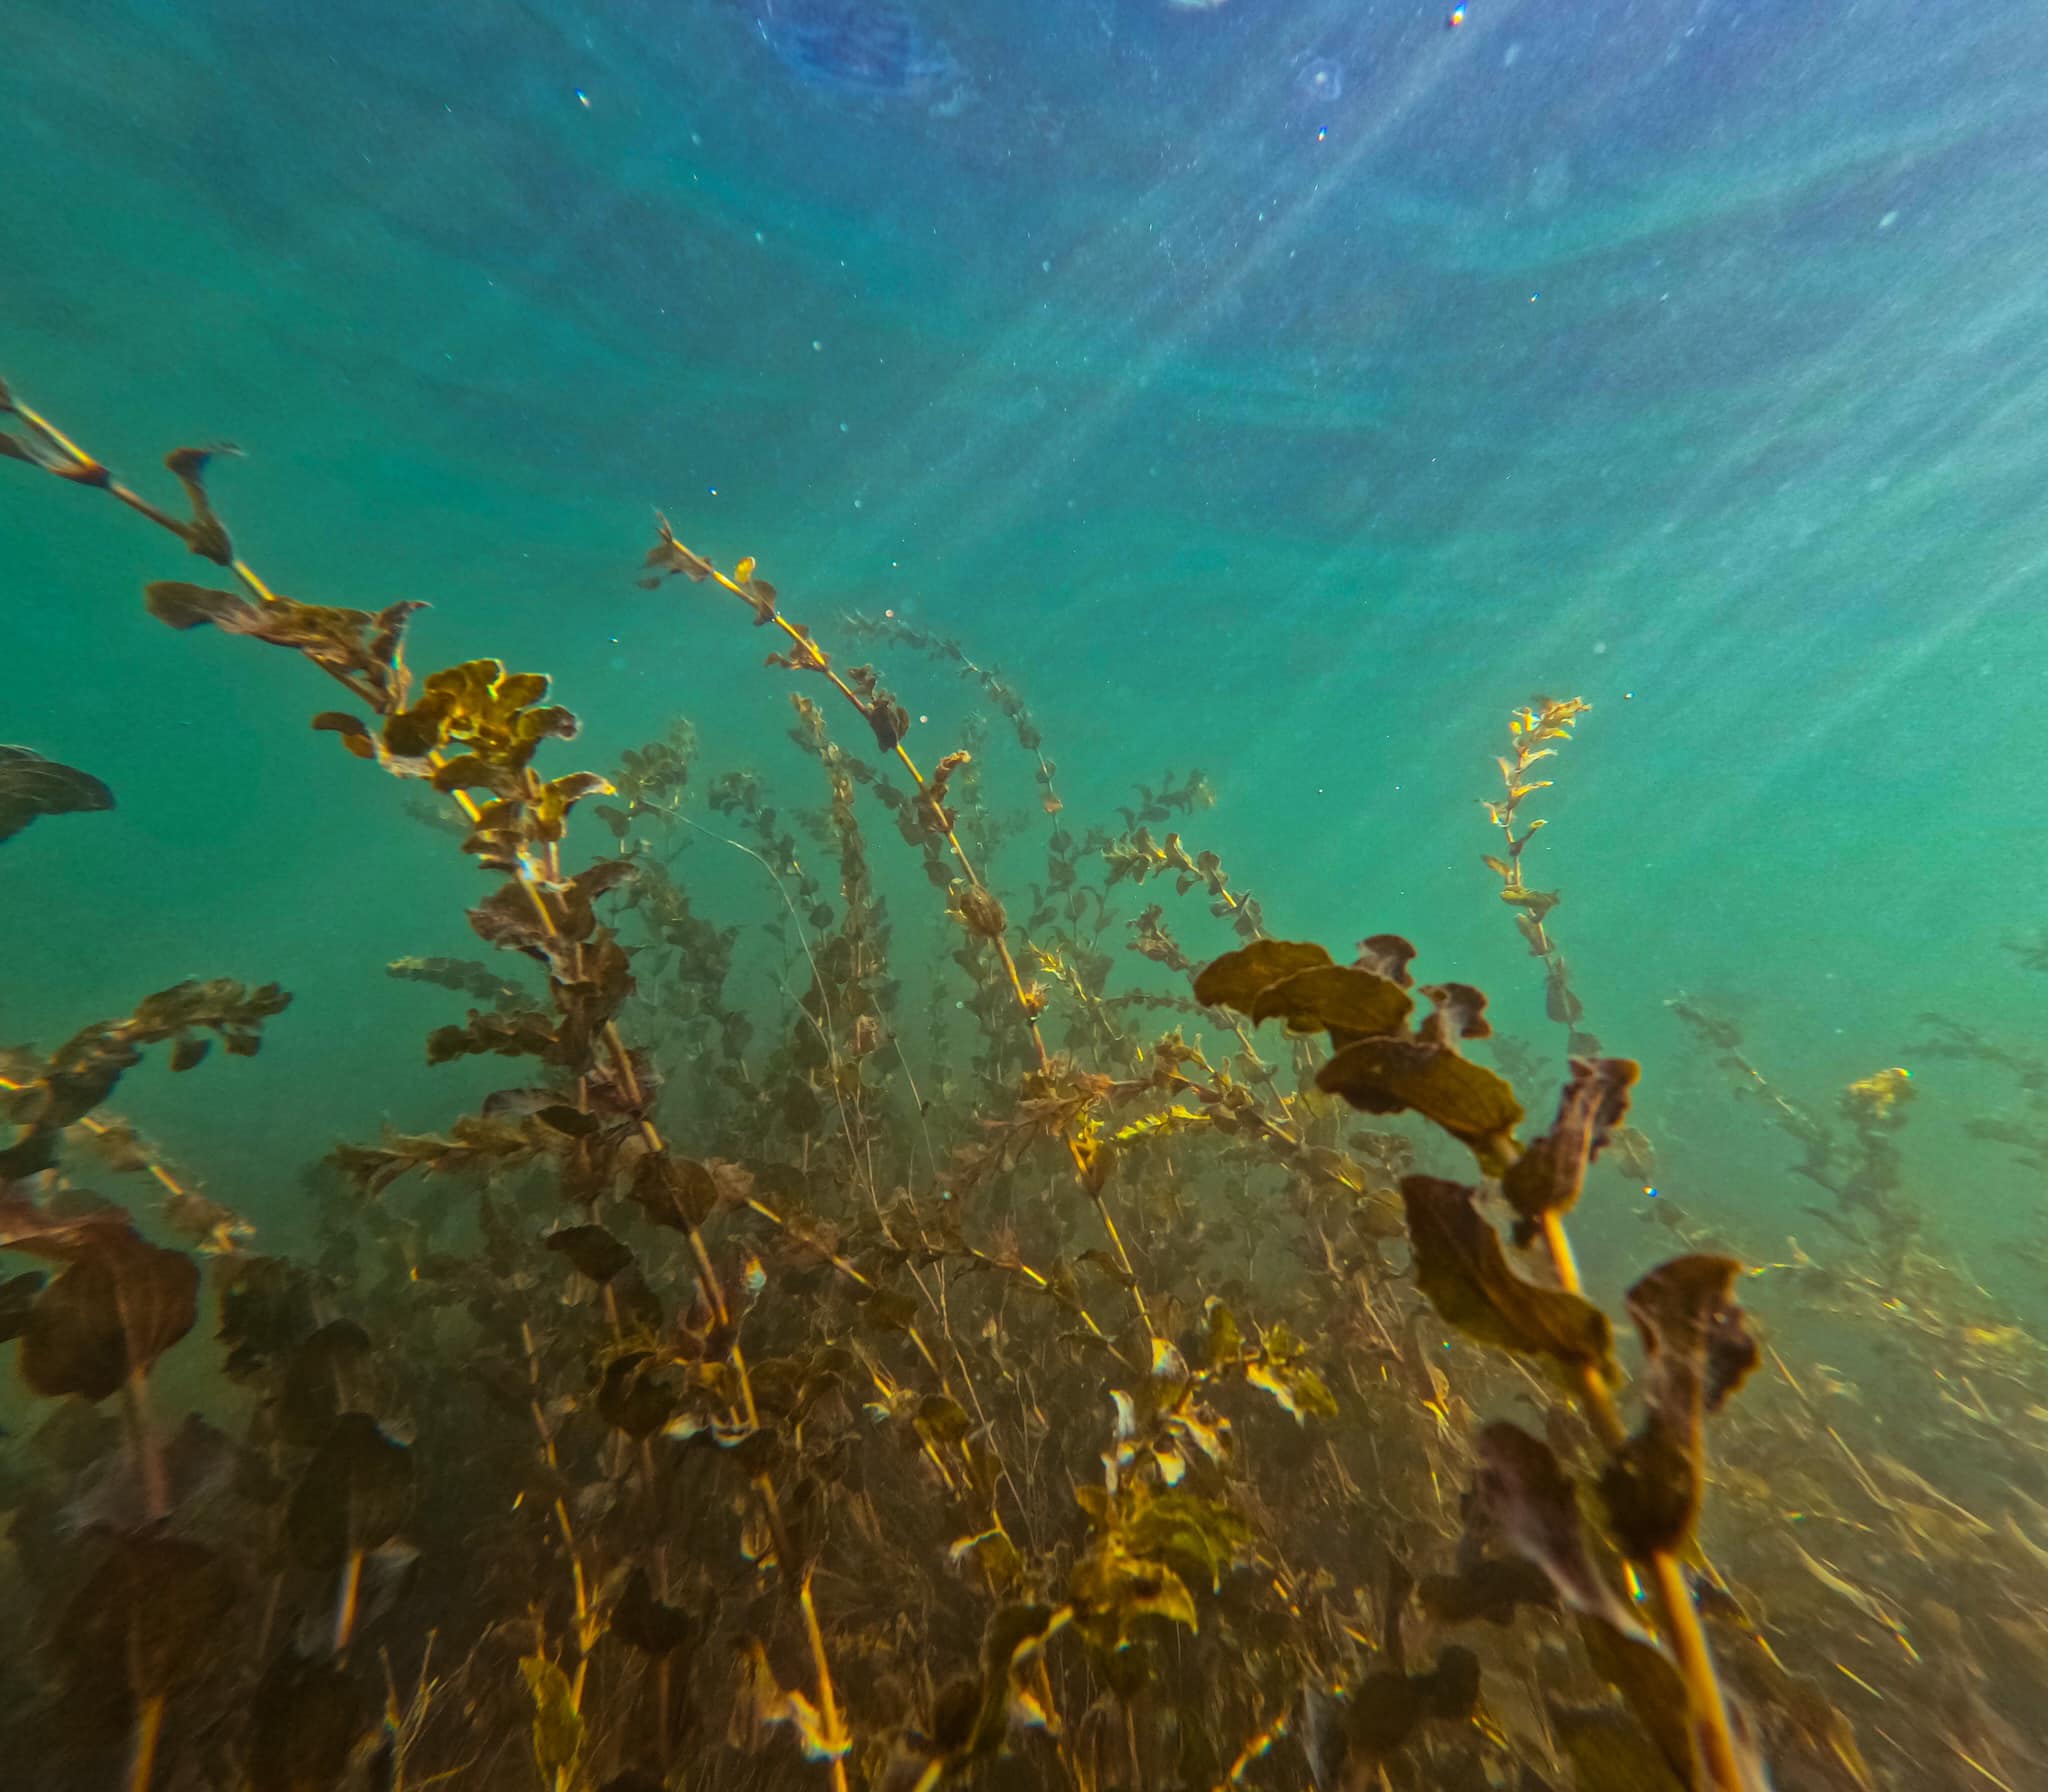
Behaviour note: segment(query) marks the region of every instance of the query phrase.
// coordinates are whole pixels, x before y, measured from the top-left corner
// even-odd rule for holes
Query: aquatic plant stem
[[[1680,1561],[1669,1551],[1654,1551],[1647,1559],[1650,1585],[1664,1631],[1683,1679],[1710,1781],[1716,1792],[1745,1792],[1746,1783],[1735,1747],[1727,1702]],[[1580,1403],[1605,1448],[1611,1453],[1621,1450],[1627,1435],[1609,1384],[1596,1368],[1585,1364],[1577,1373]],[[1581,1294],[1583,1285],[1561,1214],[1553,1210],[1543,1214],[1543,1234],[1558,1284],[1566,1293]]]
[[[600,1038],[648,1153],[665,1157],[667,1144],[646,1110],[646,1096],[616,1022],[606,1021]],[[558,1498],[554,1508],[570,1552],[576,1590],[579,1661],[572,1689],[572,1703],[580,1714],[590,1652],[602,1630],[590,1610],[584,1574],[566,1507]],[[700,1227],[692,1222],[686,1232],[703,1294],[721,1328],[732,1325],[729,1303]],[[558,845],[550,841],[538,880],[523,866],[520,880],[547,936],[561,945],[560,929],[541,891],[540,882],[561,883]],[[772,1480],[765,1473],[752,1477],[787,1577],[792,1565],[789,1535]],[[742,1346],[734,1335],[727,1354],[748,1428],[759,1429],[760,1419]],[[821,1708],[837,1708],[821,1634],[817,1633],[814,1614],[808,1613]],[[536,1383],[535,1419],[542,1427],[550,1464],[554,1466],[552,1439],[546,1436],[537,1397],[537,1367],[530,1332],[522,1326]],[[844,1764],[836,1758],[830,1765],[835,1792],[847,1792]],[[481,812],[465,792],[455,792],[456,799],[473,822]],[[588,1091],[579,1086],[578,1105],[587,1107]],[[572,948],[579,965],[582,947]]]
[[[146,1522],[154,1526],[168,1515],[171,1503],[167,1467],[149,1414],[145,1371],[132,1371],[122,1383],[122,1410],[141,1488]]]
[[[573,1604],[579,1647],[579,1663],[571,1690],[571,1706],[580,1714],[589,1650],[595,1643],[597,1631],[591,1612],[587,1582],[575,1530],[565,1500],[558,1495],[551,1504],[569,1561],[572,1579]],[[552,1476],[560,1476],[560,1463],[542,1405],[538,1350],[530,1325],[522,1319],[519,1332],[527,1360],[529,1383],[529,1409],[539,1440],[544,1463]],[[540,1652],[545,1653],[543,1636]]]
[[[351,1550],[345,1559],[337,1597],[333,1635],[333,1652],[338,1656],[346,1651],[351,1640],[356,1619],[362,1567],[364,1558],[362,1550]]]
[[[133,1725],[128,1773],[125,1782],[125,1792],[149,1792],[166,1704],[166,1695],[155,1692],[139,1701]]]
[[[795,648],[795,663],[823,676],[843,698],[873,724],[874,709],[831,665],[810,634],[788,621],[778,609],[767,610],[737,581],[709,562],[701,562],[715,582],[750,608],[760,620],[774,624]],[[1148,1338],[1159,1337],[1128,1250],[1095,1182],[1092,1151],[1072,1130],[1063,1130],[1063,1139],[1077,1175],[1101,1221]],[[928,782],[899,737],[890,749],[913,783],[929,817],[942,836],[967,885],[984,898],[994,900],[950,823],[930,797]],[[1022,980],[1014,955],[1002,935],[986,936],[996,952],[1026,1028],[1040,1073],[1051,1074],[1052,1062],[1038,1023],[1037,1010]],[[664,522],[663,537],[673,544]]]
[[[666,1157],[667,1143],[646,1110],[647,1098],[616,1022],[607,1020],[599,1037],[647,1152]],[[589,1606],[585,1576],[565,1504],[555,1501],[556,1514],[570,1552],[576,1592],[579,1660],[572,1688],[572,1703],[580,1715],[590,1653],[602,1631]],[[733,1324],[728,1300],[700,1226],[692,1223],[685,1229],[702,1291],[721,1329]],[[523,863],[519,880],[547,936],[562,946],[560,929],[540,887],[543,881],[558,886],[562,881],[558,843],[548,842],[539,878]],[[764,1472],[752,1479],[787,1577],[793,1564],[789,1535],[772,1480]],[[735,1333],[727,1352],[747,1426],[759,1430],[760,1418],[743,1350]],[[813,1614],[808,1613],[821,1709],[837,1707],[829,1666]],[[551,1468],[553,1464],[552,1438],[546,1435],[537,1397],[537,1369],[530,1332],[522,1325],[536,1382],[535,1419],[542,1427]],[[482,813],[466,792],[456,791],[453,796],[473,823]],[[830,1765],[835,1792],[848,1792],[843,1762],[835,1758]],[[588,1091],[579,1084],[578,1105],[587,1109]],[[570,948],[579,967],[582,947]]]

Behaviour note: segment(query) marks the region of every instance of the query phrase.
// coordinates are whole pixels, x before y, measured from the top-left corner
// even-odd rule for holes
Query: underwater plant
[[[103,781],[73,767],[54,762],[29,747],[0,744],[0,842],[14,837],[39,816],[111,810],[115,805],[112,793]]]
[[[681,722],[600,772],[547,768],[579,727],[543,676],[480,660],[416,671],[417,604],[361,612],[282,597],[237,555],[197,450],[169,457],[186,511],[160,509],[5,390],[0,452],[129,507],[223,570],[222,584],[152,583],[154,617],[288,648],[347,694],[312,725],[452,818],[446,841],[484,875],[464,958],[426,913],[417,950],[381,968],[462,1005],[424,1039],[425,1064],[507,1065],[510,1082],[438,1130],[341,1145],[311,1177],[311,1249],[276,1253],[105,1106],[123,1072],[160,1045],[174,1070],[254,1048],[287,999],[276,986],[181,984],[58,1048],[0,1059],[0,1246],[58,1266],[0,1283],[0,1323],[44,1416],[1,1482],[25,1622],[0,1654],[0,1721],[39,1786],[522,1787],[583,1792],[833,1783],[922,1792],[957,1784],[1728,1792],[2027,1785],[2041,1761],[2026,1715],[2048,1657],[2048,1473],[2024,1416],[2048,1391],[2048,1352],[1941,1258],[1911,1196],[1906,1079],[1861,1078],[1807,1134],[1842,1223],[1833,1255],[1733,1249],[1668,1201],[1648,1215],[1684,1248],[1630,1281],[1636,1361],[1586,1291],[1565,1216],[1592,1208],[1588,1172],[1624,1151],[1638,1068],[1575,1037],[1553,1121],[1532,1139],[1516,1089],[1464,1049],[1492,1032],[1477,987],[1415,980],[1411,942],[1377,933],[1349,960],[1267,931],[1284,879],[1254,897],[1176,831],[1214,799],[1198,772],[1143,786],[1115,830],[1070,821],[1037,723],[1014,682],[943,637],[887,619],[847,626],[964,677],[1015,740],[1034,798],[1019,816],[980,778],[997,731],[973,726],[928,764],[910,751],[911,709],[872,666],[840,665],[747,558],[724,570],[661,527],[643,579],[687,578],[768,629],[790,692],[796,782],[744,765],[703,776],[704,743]],[[1567,995],[1542,896],[1522,881],[1530,772],[1584,705],[1519,710],[1500,811],[1502,894]],[[1922,1458],[1857,1406],[1853,1351],[1898,1365],[1889,1387],[1936,1453]],[[83,1162],[150,1179],[156,1210],[111,1209],[70,1180]],[[1045,855],[1029,904],[1004,902],[995,875],[1030,839]],[[161,1366],[172,1351],[208,1413],[165,1423]],[[1786,1291],[1766,1344],[1743,1310]],[[910,850],[873,849],[874,815]]]
[[[1547,1017],[1569,1029],[1568,1053],[1573,1056],[1598,1056],[1599,1040],[1580,1029],[1584,1006],[1571,988],[1569,966],[1548,928],[1547,919],[1562,899],[1557,891],[1532,889],[1525,883],[1523,858],[1535,835],[1549,824],[1540,818],[1527,821],[1518,835],[1515,824],[1523,802],[1537,792],[1551,787],[1551,780],[1533,775],[1533,766],[1556,756],[1560,746],[1572,738],[1573,725],[1592,706],[1580,698],[1559,700],[1539,696],[1509,716],[1510,755],[1496,758],[1502,785],[1501,797],[1482,801],[1490,824],[1500,831],[1504,856],[1486,855],[1483,862],[1501,879],[1500,899],[1515,909],[1515,922],[1532,956],[1544,961]]]

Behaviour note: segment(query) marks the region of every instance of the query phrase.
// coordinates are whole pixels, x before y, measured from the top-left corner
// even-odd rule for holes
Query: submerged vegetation
[[[642,583],[686,580],[769,633],[808,787],[780,792],[742,766],[705,778],[686,723],[599,773],[549,764],[579,733],[545,676],[478,659],[421,674],[407,656],[417,603],[364,612],[284,597],[238,556],[194,450],[169,457],[187,513],[163,510],[0,387],[0,454],[127,505],[226,576],[147,587],[151,616],[288,650],[347,697],[310,726],[433,805],[482,882],[466,918],[488,961],[438,954],[439,917],[390,972],[455,997],[424,1058],[507,1060],[506,1086],[438,1130],[342,1145],[310,1179],[317,1247],[286,1257],[110,1110],[123,1074],[160,1048],[174,1071],[291,1042],[282,987],[188,981],[0,1067],[0,1246],[29,1265],[0,1284],[0,1330],[39,1409],[0,1486],[12,1543],[0,1724],[39,1788],[549,1788],[1006,1785],[1657,1792],[2039,1785],[2048,1577],[2043,1350],[1934,1244],[1899,1151],[1915,1087],[1897,1067],[1855,1081],[1826,1117],[1767,1080],[1731,1024],[1683,997],[1673,1005],[1825,1195],[1826,1250],[1734,1237],[1662,1198],[1649,1209],[1672,1250],[1610,1304],[1589,1290],[1566,1220],[1614,1234],[1649,1147],[1626,1123],[1641,1073],[1591,1036],[1529,866],[1539,775],[1588,706],[1539,698],[1513,715],[1488,864],[1542,973],[1563,1054],[1496,1039],[1480,989],[1416,976],[1429,947],[1373,932],[1348,957],[1269,931],[1266,908],[1180,833],[1213,799],[1198,773],[1142,790],[1116,830],[1076,830],[1023,695],[957,644],[887,618],[844,626],[965,678],[1028,760],[1038,812],[999,813],[980,778],[993,724],[935,757],[913,752],[911,711],[872,665],[843,663],[747,558],[725,570],[660,524]],[[0,831],[112,802],[96,779],[0,749]],[[1933,1052],[1992,1059],[2020,1078],[2027,1115],[1983,1134],[2039,1161],[2042,1077],[2026,1053],[1934,1019]],[[759,879],[756,914],[723,916],[686,845]],[[1043,839],[1028,902],[990,882],[1004,840]],[[884,853],[902,852],[931,898],[906,914]],[[161,1376],[173,1351],[195,1411],[174,1419]],[[1861,1407],[1857,1380],[1884,1366],[1888,1413]],[[89,1191],[104,1175],[147,1179],[129,1204]]]

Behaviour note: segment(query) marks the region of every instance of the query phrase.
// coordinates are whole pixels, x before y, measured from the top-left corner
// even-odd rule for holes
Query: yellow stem
[[[812,1596],[810,1571],[806,1568],[802,1579],[799,1598],[819,1685],[819,1709],[825,1736],[836,1746],[845,1740],[835,1692],[829,1671],[823,1635]],[[847,1792],[848,1781],[843,1756],[835,1755],[829,1764],[835,1792]]]
[[[1680,1561],[1669,1552],[1657,1551],[1648,1556],[1649,1580],[1664,1631],[1688,1691],[1693,1720],[1712,1786],[1719,1792],[1743,1792],[1744,1782],[1734,1743],[1728,1707]],[[1599,1438],[1610,1453],[1622,1447],[1627,1435],[1610,1387],[1598,1371],[1588,1365],[1579,1374],[1580,1401]],[[1583,1290],[1576,1260],[1560,1214],[1552,1210],[1543,1216],[1544,1235],[1561,1289],[1576,1295]]]
[[[337,1656],[345,1652],[351,1640],[356,1619],[361,1573],[364,1557],[361,1550],[351,1550],[345,1561],[337,1600],[333,1636],[333,1651]]]
[[[140,1700],[135,1717],[128,1775],[125,1782],[125,1792],[149,1792],[166,1704],[165,1694],[157,1693]]]

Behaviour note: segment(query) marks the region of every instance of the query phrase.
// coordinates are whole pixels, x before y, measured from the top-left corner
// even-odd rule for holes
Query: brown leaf
[[[112,792],[101,780],[73,767],[50,760],[25,746],[0,745],[0,842],[18,834],[39,816],[112,810],[116,805]]]
[[[620,1240],[603,1226],[590,1224],[556,1229],[543,1239],[544,1246],[565,1256],[580,1274],[599,1284],[609,1283],[634,1262],[633,1253]]]
[[[1433,1012],[1417,1030],[1417,1036],[1427,1042],[1448,1046],[1463,1038],[1486,1038],[1492,1035],[1491,1025],[1485,1017],[1487,997],[1474,986],[1460,982],[1445,982],[1422,987],[1421,993],[1433,1003]]]
[[[315,1449],[329,1438],[341,1414],[367,1404],[371,1341],[359,1324],[343,1317],[314,1329],[293,1349],[276,1399],[275,1412],[280,1434],[287,1442]]]
[[[232,564],[234,555],[228,532],[215,511],[204,485],[204,476],[211,459],[220,454],[234,455],[240,452],[228,443],[205,448],[179,448],[166,455],[164,465],[182,485],[191,513],[190,520],[177,528],[192,553],[226,567]]]
[[[403,1526],[412,1505],[414,1474],[410,1452],[383,1432],[372,1417],[360,1412],[343,1412],[307,1466],[292,1495],[285,1517],[285,1531],[303,1565],[320,1572],[337,1568],[349,1555],[381,1547]]]
[[[666,1423],[677,1407],[677,1395],[654,1377],[663,1365],[650,1351],[622,1351],[606,1364],[596,1397],[596,1408],[607,1423],[635,1440],[649,1437]]]
[[[489,944],[538,954],[550,937],[548,926],[527,885],[516,877],[509,879],[481,903],[467,912],[473,931]]]
[[[878,693],[864,711],[880,748],[885,753],[894,751],[910,730],[910,718],[906,709],[900,702],[884,693]]]
[[[656,512],[658,539],[642,563],[655,571],[639,581],[644,588],[655,588],[666,576],[680,574],[694,582],[703,582],[714,577],[715,568],[712,562],[688,549],[676,539],[665,516]]]
[[[202,1544],[174,1536],[144,1534],[121,1538],[68,1604],[50,1646],[74,1683],[83,1677],[125,1685],[138,1700],[158,1697],[222,1659],[222,1628],[234,1610],[237,1588],[225,1562]]]
[[[1563,1604],[1620,1637],[1649,1641],[1649,1636],[1590,1558],[1582,1529],[1575,1486],[1548,1445],[1510,1422],[1498,1420],[1483,1427],[1476,1440],[1476,1465],[1465,1514],[1473,1537],[1502,1543],[1543,1570]]]
[[[1591,1666],[1616,1689],[1654,1754],[1668,1772],[1669,1781],[1648,1770],[1638,1781],[1626,1782],[1629,1792],[1640,1786],[1674,1785],[1683,1792],[1708,1792],[1709,1785],[1696,1740],[1691,1704],[1682,1674],[1664,1648],[1646,1634],[1621,1633],[1604,1621],[1581,1615],[1580,1630]],[[1768,1792],[1763,1782],[1745,1778],[1736,1792]],[[1730,1695],[1731,1717],[1740,1714]]]
[[[381,745],[392,759],[419,762],[420,775],[429,775],[430,756],[447,750],[472,757],[493,774],[513,774],[526,767],[540,743],[549,738],[571,738],[579,731],[576,717],[564,708],[540,704],[550,685],[545,674],[510,672],[495,659],[475,659],[429,674],[413,704],[385,716]]]
[[[1519,1556],[1483,1557],[1461,1565],[1456,1573],[1424,1575],[1417,1594],[1424,1611],[1439,1624],[1484,1621],[1501,1627],[1510,1624],[1520,1606],[1554,1607],[1557,1595],[1547,1574],[1527,1557]]]
[[[1375,935],[1359,942],[1355,964],[1405,988],[1412,987],[1413,980],[1408,967],[1416,955],[1416,948],[1403,936],[1388,933]]]
[[[392,961],[386,966],[387,974],[396,978],[429,983],[490,1001],[494,1007],[501,1009],[520,1005],[527,1001],[526,992],[480,962],[444,956],[404,957]]]
[[[1549,1716],[1573,1768],[1573,1784],[1583,1792],[1693,1792],[1692,1784],[1677,1773],[1649,1735],[1629,1713],[1613,1705],[1581,1706],[1550,1702]]]
[[[1251,1015],[1261,991],[1295,973],[1334,963],[1326,950],[1317,944],[1266,939],[1256,941],[1217,958],[1196,977],[1194,985],[1195,998],[1205,1006],[1229,1008]]]
[[[540,1011],[523,1009],[485,1013],[472,1009],[465,1024],[440,1027],[429,1034],[426,1044],[426,1063],[437,1066],[470,1055],[496,1054],[509,1056],[532,1055],[548,1062],[561,1062],[561,1041],[554,1022]]]
[[[243,1254],[225,1259],[216,1276],[219,1321],[217,1338],[227,1350],[225,1369],[231,1379],[243,1380],[293,1351],[317,1329],[313,1284],[309,1274],[281,1258]]]
[[[1549,1133],[1529,1146],[1502,1178],[1502,1193],[1532,1233],[1546,1214],[1568,1212],[1579,1198],[1586,1170],[1599,1156],[1625,1118],[1640,1067],[1632,1060],[1613,1058],[1596,1060],[1574,1059],[1569,1082],[1560,1095],[1556,1118]]]
[[[1412,1109],[1467,1145],[1486,1173],[1499,1174],[1513,1155],[1513,1131],[1524,1113],[1510,1085],[1497,1075],[1442,1045],[1409,1038],[1368,1038],[1345,1047],[1319,1068],[1316,1085],[1326,1093],[1336,1094],[1361,1111],[1386,1114]]]
[[[164,580],[145,587],[145,603],[150,613],[179,631],[209,624],[224,633],[247,636],[301,653],[313,663],[348,680],[377,700],[388,700],[397,688],[396,665],[405,622],[421,604],[401,603],[377,612],[309,604],[285,597],[258,604],[238,593]],[[331,713],[322,723],[333,726]]]
[[[1760,1352],[1731,1293],[1742,1266],[1733,1258],[1698,1253],[1674,1259],[1651,1271],[1630,1290],[1627,1305],[1644,1343],[1645,1359],[1641,1381],[1647,1411],[1644,1423],[1616,1455],[1600,1486],[1618,1539],[1634,1557],[1680,1550],[1689,1539],[1697,1518],[1704,1477],[1703,1419],[1733,1393],[1755,1366]]]
[[[27,1271],[0,1282],[0,1343],[8,1342],[22,1335],[27,1327],[35,1298],[43,1287],[46,1279],[41,1271]]]
[[[1352,966],[1322,964],[1287,975],[1259,990],[1249,1012],[1255,1023],[1277,1015],[1285,1018],[1292,1029],[1299,1031],[1328,1030],[1338,1046],[1360,1037],[1402,1032],[1413,1007],[1412,998],[1398,985],[1372,971]]]
[[[1477,1707],[1480,1678],[1479,1659],[1470,1651],[1454,1644],[1442,1650],[1436,1669],[1415,1675],[1387,1669],[1369,1675],[1352,1693],[1345,1711],[1344,1732],[1354,1765],[1368,1770],[1405,1743],[1425,1717],[1454,1722],[1469,1718]]]
[[[1547,1357],[1567,1367],[1611,1375],[1611,1329],[1605,1315],[1583,1297],[1526,1281],[1509,1265],[1499,1235],[1474,1206],[1475,1189],[1432,1177],[1409,1175],[1400,1184],[1419,1286],[1443,1320],[1478,1340],[1517,1353]]]
[[[36,1298],[21,1336],[20,1367],[31,1388],[48,1398],[74,1394],[94,1403],[118,1391],[131,1374],[145,1374],[160,1356],[188,1332],[196,1320],[199,1271],[190,1257],[147,1243],[125,1223],[101,1226],[87,1246],[71,1257],[67,1268]]]
[[[642,1157],[634,1170],[629,1194],[653,1223],[686,1232],[701,1226],[718,1203],[719,1191],[711,1170],[694,1160],[673,1157],[665,1153],[652,1153]]]

